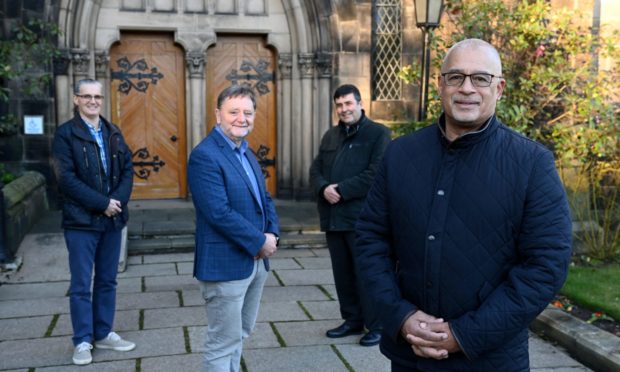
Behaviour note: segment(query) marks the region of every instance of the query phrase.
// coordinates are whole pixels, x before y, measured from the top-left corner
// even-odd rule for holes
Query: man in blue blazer
[[[205,345],[205,371],[239,371],[243,340],[249,336],[255,324],[263,288],[269,268],[268,258],[276,252],[279,232],[278,218],[271,198],[265,187],[265,183],[260,167],[245,138],[253,130],[256,107],[256,100],[252,90],[244,86],[234,85],[222,91],[218,96],[216,111],[217,125],[211,132],[192,152],[189,160],[188,175],[189,185],[196,211],[196,239],[194,276],[199,280],[206,305],[208,327]]]

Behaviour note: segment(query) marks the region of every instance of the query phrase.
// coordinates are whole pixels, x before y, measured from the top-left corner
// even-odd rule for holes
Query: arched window
[[[397,77],[401,66],[402,49],[401,0],[377,0],[373,1],[372,12],[373,17],[372,24],[372,99],[376,101],[387,100],[400,100],[402,97],[402,81]]]

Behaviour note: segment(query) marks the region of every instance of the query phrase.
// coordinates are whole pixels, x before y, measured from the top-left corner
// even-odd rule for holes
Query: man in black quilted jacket
[[[380,349],[392,362],[392,371],[524,371],[529,369],[528,342],[528,325],[547,305],[564,283],[571,255],[571,220],[564,190],[556,171],[553,154],[549,150],[506,127],[495,115],[495,108],[505,86],[500,58],[494,47],[480,39],[467,39],[456,44],[448,51],[442,66],[439,87],[444,113],[435,124],[393,141],[387,149],[357,225],[356,256],[363,282],[377,305],[384,328]]]
[[[391,138],[388,128],[373,121],[365,115],[359,90],[354,85],[346,84],[336,88],[333,98],[336,112],[339,118],[338,125],[330,128],[322,138],[318,154],[314,160],[310,169],[310,180],[318,199],[317,204],[320,217],[321,230],[326,232],[326,239],[330,254],[341,315],[344,321],[341,325],[326,332],[326,337],[337,338],[363,333],[365,327],[369,330],[360,340],[361,346],[375,346],[381,341],[381,326],[376,313],[359,279],[353,254],[353,249],[355,238],[355,223],[363,206],[366,195],[373,181],[376,169]]]

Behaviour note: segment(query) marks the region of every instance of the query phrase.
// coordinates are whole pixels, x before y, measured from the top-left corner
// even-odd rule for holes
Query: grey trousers
[[[205,343],[204,371],[213,372],[239,372],[243,340],[249,336],[254,327],[257,317],[264,284],[268,276],[262,260],[255,260],[253,273],[247,278],[242,280],[216,282],[200,281],[203,296],[205,300],[208,326]]]

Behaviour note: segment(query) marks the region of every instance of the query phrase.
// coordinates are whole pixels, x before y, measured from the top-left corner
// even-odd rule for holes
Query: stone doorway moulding
[[[110,70],[109,51],[112,44],[120,39],[120,31],[143,30],[173,32],[175,41],[185,49],[187,155],[206,134],[206,119],[210,114],[204,112],[204,100],[207,83],[205,79],[206,49],[217,41],[215,29],[219,32],[240,32],[266,35],[267,42],[276,52],[277,123],[277,137],[278,197],[305,199],[310,197],[308,171],[322,135],[331,122],[332,37],[329,18],[320,12],[314,0],[264,0],[265,12],[279,11],[286,16],[288,33],[271,31],[269,22],[258,23],[247,29],[227,29],[225,23],[218,24],[219,16],[210,13],[213,1],[172,0],[168,1],[136,0],[120,0],[117,7],[133,5],[143,8],[126,11],[111,7],[110,3],[99,0],[60,0],[58,22],[63,33],[58,42],[63,54],[54,64],[57,122],[62,123],[73,115],[72,88],[77,80],[88,77],[100,80],[107,91],[110,86]],[[173,10],[166,13],[170,22],[153,22],[153,7],[169,3]],[[205,12],[192,14],[196,24],[179,21],[189,5],[204,4]],[[105,100],[103,114],[111,118],[110,100]],[[247,24],[247,16],[244,21],[237,24]]]

